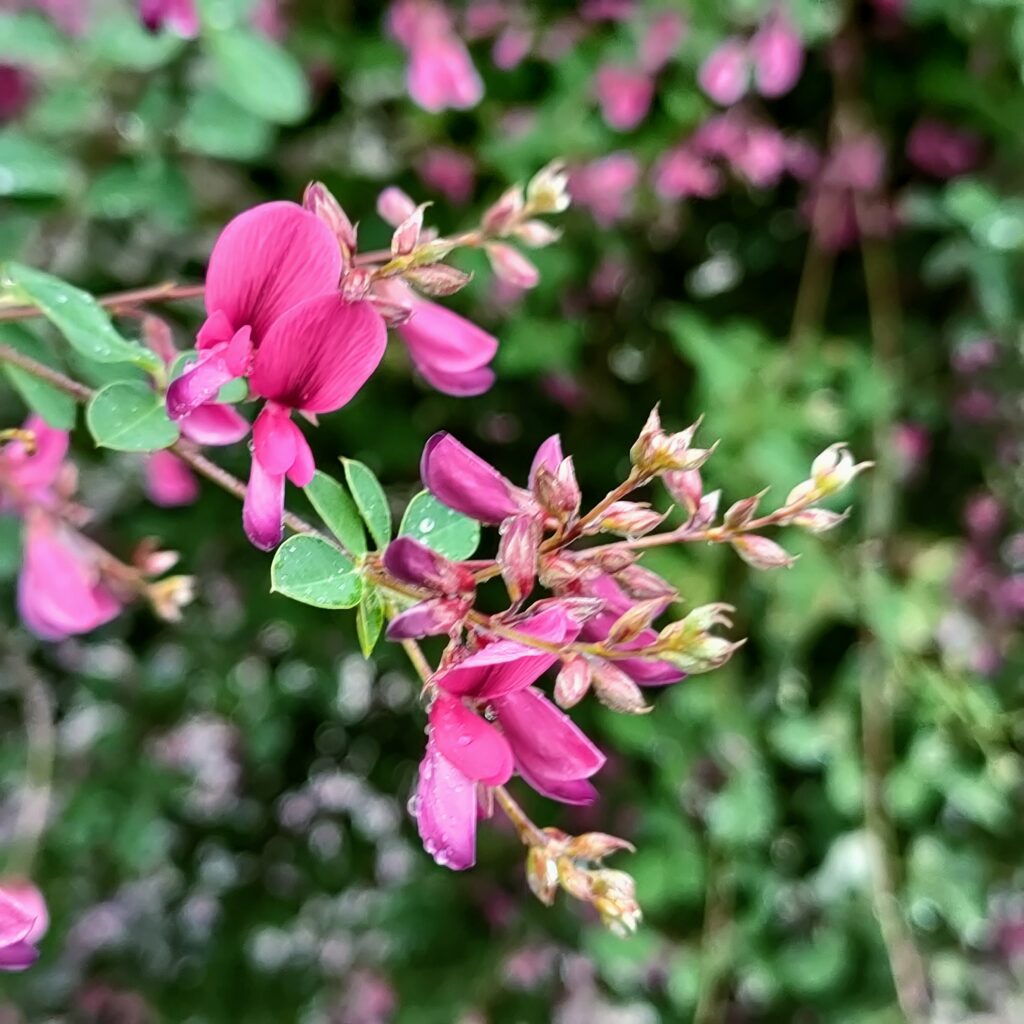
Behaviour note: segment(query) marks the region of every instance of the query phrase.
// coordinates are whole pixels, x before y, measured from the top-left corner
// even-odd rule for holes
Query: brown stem
[[[495,796],[502,809],[514,826],[523,844],[529,847],[539,846],[544,848],[549,842],[549,837],[531,819],[503,785],[492,788]]]
[[[9,345],[0,344],[0,361],[18,367],[82,403],[87,402],[94,394],[93,389],[72,379],[66,375],[24,355]],[[0,319],[5,319],[2,314],[0,310]]]
[[[200,297],[204,294],[205,285],[179,285],[173,282],[165,282],[153,286],[114,293],[96,298],[97,303],[114,311],[130,308],[145,302],[182,300]],[[14,321],[35,318],[45,316],[38,307],[33,305],[0,308],[0,321]]]

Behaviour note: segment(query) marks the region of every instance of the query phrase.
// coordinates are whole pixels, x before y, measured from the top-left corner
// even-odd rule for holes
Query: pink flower
[[[40,891],[30,883],[8,882],[0,884],[0,971],[20,971],[34,965],[39,955],[36,944],[45,934],[48,928],[49,920],[46,904]]]
[[[804,55],[802,40],[788,20],[779,13],[767,19],[750,40],[749,51],[753,63],[756,88],[761,95],[770,98],[779,97],[790,91],[799,79],[803,67]]]
[[[701,88],[712,100],[723,106],[731,106],[744,96],[749,84],[749,66],[746,46],[742,40],[737,37],[730,37],[718,46],[705,60],[698,73],[698,82]]]
[[[410,59],[407,75],[407,84],[410,96],[422,108],[431,112],[438,112],[448,108],[469,109],[479,102],[483,94],[483,85],[465,45],[455,33],[448,12],[441,4],[422,0],[397,0],[390,9],[388,23],[390,33],[407,50]]]
[[[722,186],[722,177],[719,171],[690,145],[684,144],[668,151],[659,158],[652,172],[655,191],[665,200],[674,200],[690,197],[709,198],[719,193]]]
[[[154,504],[164,507],[178,507],[193,503],[199,495],[199,485],[195,476],[184,462],[170,451],[165,450],[152,453],[145,461],[145,483],[147,496]]]
[[[380,315],[366,302],[346,303],[338,292],[342,255],[332,230],[317,217],[291,202],[274,202],[258,206],[234,218],[221,233],[209,261],[205,298],[208,316],[198,335],[199,360],[168,387],[167,404],[171,417],[180,421],[211,400],[228,380],[246,375],[252,393],[268,400],[253,426],[253,463],[242,516],[248,537],[256,546],[270,550],[281,540],[285,478],[305,487],[314,474],[313,452],[291,417],[293,410],[311,414],[335,411],[347,403],[363,385],[383,357],[387,331]]]
[[[509,71],[517,67],[528,55],[534,39],[534,34],[530,29],[511,25],[504,29],[495,41],[492,50],[492,59],[496,67],[502,70]]]
[[[411,318],[397,329],[417,369],[432,386],[446,394],[461,396],[477,395],[489,390],[494,381],[494,372],[487,366],[497,351],[497,339],[468,320],[440,305],[426,300],[417,300]]]
[[[23,538],[24,552],[17,590],[18,611],[25,626],[42,640],[57,640],[88,632],[112,620],[121,611],[121,604],[102,580],[99,568],[84,541],[43,515],[29,516]]]
[[[645,32],[640,44],[640,63],[644,70],[650,74],[657,74],[675,55],[686,34],[686,22],[679,12],[672,10],[665,10],[655,16]]]
[[[788,148],[785,138],[776,128],[766,125],[752,125],[746,133],[743,147],[733,160],[733,167],[755,187],[762,188],[773,186],[780,180],[787,166]]]
[[[0,510],[12,504],[16,509],[25,500],[39,504],[47,504],[51,499],[51,491],[60,476],[69,445],[68,432],[50,427],[36,414],[30,414],[22,429],[33,433],[34,441],[29,447],[19,440],[0,447],[0,490],[8,492],[8,500],[0,499]]]
[[[642,70],[616,65],[606,65],[598,69],[595,79],[595,93],[605,121],[610,127],[618,131],[632,131],[647,117],[654,94],[654,81],[648,73]]]
[[[0,124],[16,119],[26,110],[32,100],[33,90],[32,78],[26,70],[16,66],[0,64]]]
[[[937,178],[944,179],[954,177],[970,171],[980,162],[982,154],[982,141],[975,133],[956,128],[936,119],[922,118],[913,127],[907,139],[906,150],[909,160],[922,171]]]
[[[636,11],[636,0],[583,0],[578,13],[584,21],[596,22],[601,21],[616,21],[625,22],[632,18]]]
[[[573,202],[588,208],[593,212],[595,220],[603,226],[610,226],[628,213],[632,194],[639,180],[641,172],[639,162],[631,153],[621,151],[591,162],[573,172],[570,181],[570,190]]]
[[[142,23],[149,31],[156,32],[166,29],[184,38],[195,38],[199,33],[200,24],[195,0],[140,0],[139,13]]]
[[[472,196],[475,183],[475,162],[471,156],[449,147],[437,146],[427,150],[417,165],[417,172],[427,188],[442,195],[455,205],[465,204]]]
[[[591,803],[597,794],[589,780],[603,765],[605,757],[581,731],[532,684],[558,660],[558,656],[520,643],[495,639],[433,677],[439,691],[430,710],[427,750],[421,763],[415,802],[416,821],[426,850],[440,864],[460,871],[475,863],[475,839],[478,810],[478,787],[504,785],[515,770],[538,792],[566,803]],[[556,606],[519,624],[517,628],[551,644],[572,641],[580,628]],[[479,712],[489,707],[495,723],[488,722]]]

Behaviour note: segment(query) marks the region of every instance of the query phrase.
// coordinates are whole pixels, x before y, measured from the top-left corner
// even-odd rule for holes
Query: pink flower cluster
[[[706,59],[699,70],[698,81],[702,89],[712,100],[723,106],[732,106],[745,96],[753,83],[758,93],[767,98],[776,98],[789,92],[799,79],[804,64],[804,53],[802,41],[792,25],[781,12],[776,12],[763,23],[748,41],[734,35],[725,40]]]

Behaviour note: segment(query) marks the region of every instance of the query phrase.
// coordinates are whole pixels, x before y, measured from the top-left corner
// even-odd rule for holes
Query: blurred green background
[[[635,158],[640,178],[611,225],[576,207],[561,218],[563,240],[535,254],[542,283],[522,296],[498,288],[483,259],[456,258],[476,278],[451,304],[500,337],[497,385],[481,398],[450,399],[417,382],[398,343],[355,402],[308,434],[322,467],[346,454],[374,467],[399,510],[418,487],[417,457],[427,436],[445,428],[520,481],[540,440],[558,430],[592,500],[628,469],[628,449],[654,402],[675,429],[705,414],[701,437],[722,441],[704,476],[731,501],[768,486],[780,501],[824,446],[841,439],[880,466],[854,488],[852,520],[825,538],[780,537],[801,559],[790,572],[756,574],[723,549],[661,550],[653,562],[691,603],[730,600],[749,644],[726,668],[656,693],[654,714],[629,719],[587,702],[578,719],[611,755],[594,810],[569,809],[520,794],[539,823],[620,833],[639,846],[620,866],[634,873],[647,919],[635,939],[615,939],[564,897],[548,911],[529,896],[514,834],[485,825],[474,871],[449,874],[423,854],[405,808],[423,741],[415,684],[399,650],[383,644],[370,664],[358,653],[351,615],[317,612],[268,593],[269,559],[246,544],[236,502],[208,486],[194,507],[164,511],[144,501],[138,457],[98,458],[78,424],[83,501],[100,512],[94,535],[123,555],[142,537],[159,536],[199,578],[199,595],[179,627],[162,626],[141,609],[82,639],[45,646],[4,625],[2,655],[46,681],[59,713],[53,817],[34,869],[54,918],[37,968],[0,980],[0,1021],[558,1024],[886,1024],[908,1019],[894,989],[890,955],[910,943],[928,972],[929,1008],[917,1020],[1011,1024],[1024,1020],[1024,781],[1020,625],[1024,614],[1021,360],[1024,13],[1016,0],[792,0],[784,6],[807,51],[802,77],[786,96],[745,100],[752,118],[824,154],[826,171],[759,185],[727,168],[717,196],[682,200],[659,196],[651,169],[718,110],[696,85],[701,62],[730,34],[748,35],[773,9],[761,1],[633,5],[622,20],[593,17],[600,4],[498,4],[530,38],[527,56],[511,70],[496,68],[487,31],[469,42],[486,94],[472,111],[419,111],[404,91],[405,54],[386,33],[380,4],[281,0],[277,25],[252,27],[253,0],[207,0],[198,40],[144,32],[129,2],[8,3],[0,14],[0,251],[100,293],[166,280],[198,281],[219,228],[236,212],[268,198],[298,198],[308,179],[324,180],[359,224],[362,248],[386,246],[390,231],[372,212],[378,191],[393,182],[433,205],[428,217],[445,232],[473,226],[489,201],[557,156],[576,168],[620,150]],[[594,96],[598,68],[631,62],[657,12],[682,13],[688,31],[657,78],[652,108],[634,131],[608,128]],[[907,156],[906,141],[921,116],[973,134],[977,156],[963,174],[931,174]],[[13,670],[4,686],[0,830],[10,840],[25,753]],[[849,138],[871,138],[883,165],[868,189],[830,184]],[[467,157],[473,174],[464,202],[443,198],[423,164],[439,146]],[[811,232],[816,188],[834,188],[852,230]],[[15,532],[0,522],[3,619],[14,624]],[[878,923],[877,860],[897,900],[888,950]],[[201,316],[197,304],[164,306],[186,348]],[[25,409],[6,384],[0,391],[0,426],[19,424]],[[214,457],[243,476],[249,459],[242,446]],[[998,510],[996,528],[977,529],[980,507]],[[460,30],[472,34],[472,11],[454,8]]]

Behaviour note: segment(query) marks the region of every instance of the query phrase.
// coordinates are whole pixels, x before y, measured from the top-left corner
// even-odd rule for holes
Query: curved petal
[[[25,940],[33,929],[35,918],[20,902],[12,898],[4,891],[0,889],[0,947]]]
[[[293,485],[304,488],[311,482],[316,470],[314,457],[311,449],[305,437],[296,424],[297,436],[295,459],[287,473],[287,478]]]
[[[251,325],[257,345],[261,344],[274,321],[295,305],[311,297],[337,290],[341,270],[341,253],[334,235],[323,221],[293,202],[272,202],[257,206],[235,217],[222,231],[211,254],[206,280],[205,302],[208,313],[222,312],[235,327]]]
[[[475,864],[475,846],[477,815],[476,783],[469,779],[442,756],[432,736],[428,740],[425,756],[420,764],[418,783],[415,798],[415,813],[419,834],[426,850],[438,864],[456,870],[463,870]]]
[[[388,640],[418,639],[428,636],[445,634],[465,616],[467,609],[465,602],[440,598],[432,598],[414,605],[391,619],[387,627],[386,636]]]
[[[39,951],[27,942],[21,941],[0,949],[0,971],[20,971],[32,966],[39,959]]]
[[[236,443],[246,437],[250,428],[249,421],[230,405],[207,402],[197,407],[180,421],[181,431],[184,436],[197,444],[211,446],[224,446]]]
[[[484,523],[497,523],[518,512],[528,496],[513,485],[494,468],[447,433],[441,432],[430,438],[424,448],[421,463],[421,477],[426,488],[442,503]]]
[[[199,494],[199,485],[195,476],[186,464],[170,451],[164,450],[151,453],[146,460],[144,469],[146,494],[152,503],[162,507],[180,507],[190,504],[196,500]]]
[[[574,723],[539,691],[532,687],[494,700],[493,705],[500,724],[513,750],[517,764],[522,765],[531,777],[543,783],[589,778],[605,764],[605,757]]]
[[[191,414],[202,405],[214,399],[222,387],[240,375],[231,370],[225,357],[226,344],[204,351],[198,360],[190,366],[168,386],[166,397],[166,408],[171,419],[180,420]]]
[[[343,406],[357,393],[379,364],[386,345],[386,327],[380,315],[366,302],[347,303],[338,295],[322,295],[299,304],[277,319],[257,349],[250,380],[254,392],[291,408],[317,413],[333,411]]]
[[[424,379],[437,391],[455,397],[471,397],[486,393],[494,385],[495,373],[488,366],[473,370],[454,372],[442,371],[416,363],[416,368]]]
[[[545,440],[538,449],[531,465],[529,480],[532,489],[535,485],[535,481],[538,470],[542,466],[552,474],[556,474],[564,458],[560,437],[557,433]]]
[[[254,456],[243,506],[243,525],[247,536],[254,545],[263,550],[271,550],[281,542],[283,532],[282,519],[283,519],[285,478],[283,473],[275,474],[268,472]]]
[[[595,802],[599,796],[597,790],[587,779],[555,780],[533,776],[523,765],[517,762],[516,769],[525,782],[540,794],[563,803],[574,805],[589,805]]]
[[[440,694],[430,710],[429,720],[433,738],[442,755],[467,777],[493,786],[504,784],[511,776],[513,768],[513,756],[507,740],[489,723],[458,700]]]
[[[290,469],[296,457],[298,440],[301,435],[287,411],[268,403],[260,413],[253,425],[253,456],[267,473],[282,476]]]
[[[559,659],[557,655],[511,641],[499,640],[480,649],[446,671],[435,675],[435,682],[448,693],[454,695],[467,695],[480,699],[490,699],[523,689],[534,682]]]
[[[398,333],[408,347],[411,356],[422,373],[425,368],[452,374],[478,369],[491,361],[497,352],[498,339],[467,319],[437,303],[422,300],[415,303],[411,318],[398,328]]]

